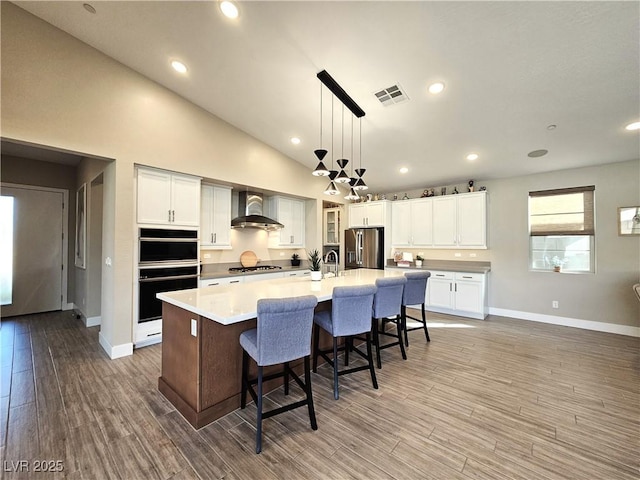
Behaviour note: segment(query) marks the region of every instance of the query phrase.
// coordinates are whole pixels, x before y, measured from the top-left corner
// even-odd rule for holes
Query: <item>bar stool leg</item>
[[[284,367],[284,377],[283,375],[284,381],[284,395],[288,395],[289,393],[289,362],[285,362]]]
[[[257,422],[256,445],[256,452],[258,455],[261,451],[262,435],[262,405],[263,401],[262,397],[263,389],[263,368],[260,366],[258,366],[257,389]]]
[[[351,349],[352,344],[353,340],[352,337],[348,337],[344,339],[344,365],[347,366],[349,365],[349,352]]]
[[[319,353],[319,330],[320,330],[318,326],[314,326],[313,353],[313,372],[317,374],[317,361]]]
[[[338,382],[338,361],[337,354],[338,350],[337,343],[337,337],[333,337],[333,364],[334,386],[334,399],[337,400],[339,399]]]
[[[367,355],[369,366],[370,373],[374,389],[378,389],[378,385],[373,362],[372,341],[371,335],[368,331],[365,336],[366,340],[367,351]]]
[[[426,318],[425,308],[425,304],[423,302],[422,307],[422,316],[423,324],[427,342],[430,342],[430,339],[427,327]]]
[[[380,345],[379,334],[378,319],[372,319],[373,325],[372,324],[373,335],[373,342],[375,346],[376,350],[377,368],[380,369],[382,368],[381,362]]]
[[[405,346],[409,347],[408,337],[408,333],[406,319],[407,318],[406,313],[406,306],[402,305],[401,308],[401,313],[404,332],[405,344]]]
[[[311,381],[310,370],[310,360],[309,356],[304,356],[305,382],[305,389],[310,420],[310,423],[313,430],[318,430],[316,419],[314,406],[313,401]]]
[[[402,357],[405,361],[407,358],[405,348],[402,336],[403,330],[402,326],[403,322],[401,316],[397,314],[396,318],[397,336],[402,355]]]

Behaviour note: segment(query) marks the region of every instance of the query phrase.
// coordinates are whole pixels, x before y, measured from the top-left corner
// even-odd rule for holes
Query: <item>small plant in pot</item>
[[[421,267],[423,262],[424,258],[421,254],[419,254],[416,256],[415,265],[417,267]]]
[[[566,262],[566,260],[561,259],[557,256],[554,256],[551,261],[553,265],[553,270],[556,272],[560,272],[562,268],[562,267]]]
[[[301,261],[298,254],[297,253],[293,253],[291,257],[291,266],[300,266]]]
[[[315,281],[322,279],[322,272],[321,270],[322,258],[318,250],[314,249],[308,253],[309,264],[309,268],[311,272],[311,279]]]

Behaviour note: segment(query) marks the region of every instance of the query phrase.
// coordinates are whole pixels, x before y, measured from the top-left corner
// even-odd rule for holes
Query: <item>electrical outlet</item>
[[[463,255],[460,253],[455,253],[454,256],[456,257],[460,257]]]
[[[195,337],[197,337],[197,320],[193,319],[191,319],[191,335]]]
[[[284,252],[280,252],[280,256],[284,256]]]
[[[552,302],[552,308],[557,309],[559,308],[559,302],[555,300],[553,301]]]
[[[205,253],[203,256],[204,259],[209,259],[211,258],[211,254],[209,253]]]
[[[470,253],[469,256],[472,257],[477,257],[477,254],[475,253]]]

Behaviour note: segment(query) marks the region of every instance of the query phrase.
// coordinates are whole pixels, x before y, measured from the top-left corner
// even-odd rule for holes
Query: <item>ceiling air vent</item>
[[[402,103],[410,99],[409,98],[399,83],[376,92],[375,93],[376,98],[385,106]]]

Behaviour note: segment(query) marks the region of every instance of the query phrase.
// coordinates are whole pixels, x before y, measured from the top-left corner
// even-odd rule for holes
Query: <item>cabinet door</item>
[[[201,246],[209,246],[213,244],[213,197],[214,199],[213,191],[213,187],[209,185],[203,185],[201,189],[201,207],[200,230],[200,238]]]
[[[428,290],[427,302],[429,306],[452,309],[453,307],[453,280],[448,279],[436,278],[433,275],[429,278],[427,290]]]
[[[291,245],[295,247],[304,247],[305,241],[305,205],[303,201],[296,200],[290,200],[291,206],[291,231],[292,241]]]
[[[412,244],[417,247],[422,246],[431,246],[433,243],[433,224],[432,199],[419,199],[411,202],[411,222]],[[395,222],[395,216],[392,216],[392,221]]]
[[[466,247],[471,246],[486,247],[486,195],[482,193],[471,194],[458,197],[458,245]]]
[[[478,313],[483,313],[483,287],[482,282],[472,281],[461,281],[457,280],[455,286],[455,309],[460,311]]]
[[[230,236],[231,212],[231,189],[222,187],[213,187],[213,191],[212,198],[213,202],[212,213],[212,231],[213,245],[218,246],[231,246]]]
[[[265,281],[278,278],[283,278],[285,273],[279,272],[274,273],[269,273],[250,275],[244,277],[244,283],[250,283],[254,282]]]
[[[324,219],[324,245],[339,245],[339,214],[340,210],[337,208],[332,208],[330,209],[325,209],[323,213]]]
[[[413,225],[412,214],[412,204],[410,201],[392,202],[392,213],[391,217],[392,229],[391,235],[392,241],[392,246],[399,247],[412,245],[412,229]]]
[[[365,222],[366,210],[366,205],[362,204],[350,204],[349,207],[349,226],[350,228],[366,226]]]
[[[457,243],[457,204],[455,196],[433,198],[433,246],[455,246]]]
[[[293,244],[293,233],[292,224],[293,218],[292,203],[289,199],[279,198],[275,201],[276,209],[276,219],[285,226],[279,231],[280,241],[280,245],[284,246]]]
[[[198,226],[200,219],[200,179],[196,178],[176,175],[172,175],[171,182],[171,198],[172,224],[176,225],[191,226]]]
[[[366,225],[371,227],[376,226],[384,227],[385,225],[384,204],[380,203],[372,203],[366,205]]]
[[[171,224],[171,174],[164,172],[139,168],[137,174],[137,222],[143,224]]]

